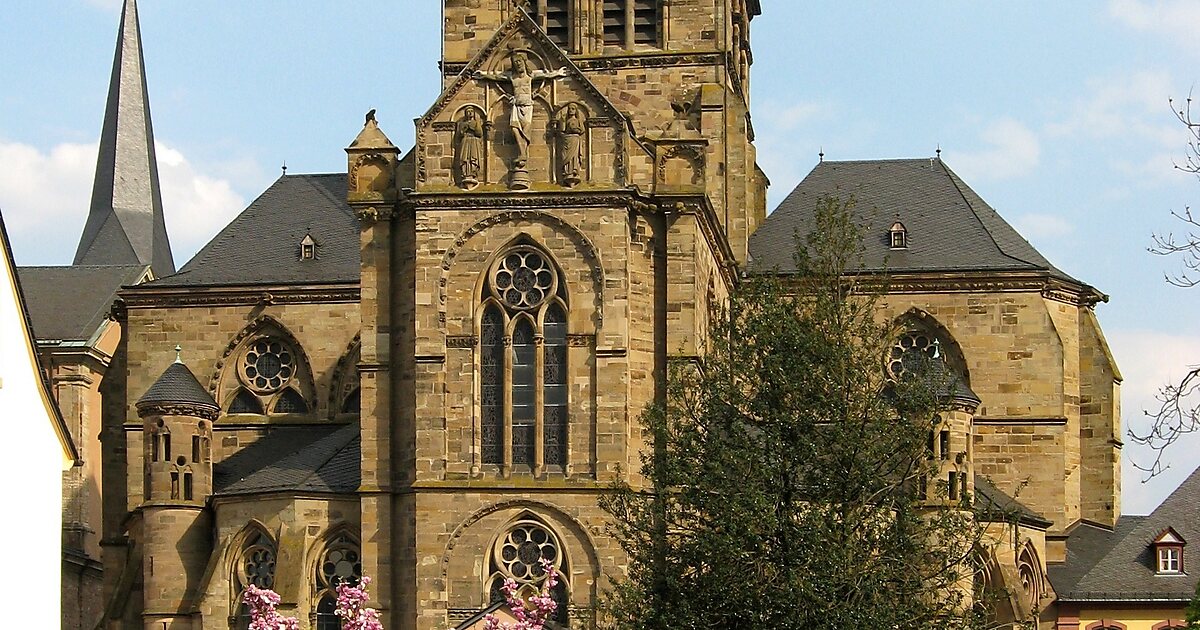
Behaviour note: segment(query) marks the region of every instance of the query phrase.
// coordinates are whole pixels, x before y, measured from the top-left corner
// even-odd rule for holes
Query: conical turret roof
[[[142,396],[137,403],[138,412],[164,406],[191,406],[204,413],[197,415],[210,416],[219,412],[220,408],[186,365],[177,359],[173,364],[168,367],[156,381]]]
[[[175,268],[164,220],[147,89],[136,0],[125,0],[116,48],[89,215],[74,259],[75,265],[150,265],[158,278],[175,272]]]

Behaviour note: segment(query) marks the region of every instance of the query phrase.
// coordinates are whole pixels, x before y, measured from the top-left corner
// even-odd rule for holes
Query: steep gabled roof
[[[25,291],[28,309],[36,337],[42,341],[48,340],[85,342],[91,340],[106,319],[116,297],[116,293],[122,286],[135,284],[146,277],[149,266],[136,264],[121,266],[90,266],[86,265],[22,267],[18,269]]]
[[[75,265],[151,265],[158,276],[174,273],[175,268],[164,220],[136,1],[125,0],[116,47],[89,214],[74,259]]]
[[[205,246],[176,274],[142,285],[149,288],[207,286],[353,283],[358,283],[360,265],[359,222],[346,202],[347,186],[345,174],[313,174],[309,175],[286,175],[277,180]],[[301,260],[299,244],[308,233],[319,243],[314,260]]]
[[[750,239],[751,259],[763,269],[777,268],[784,273],[796,270],[792,257],[796,234],[803,238],[815,228],[814,211],[819,200],[829,195],[845,201],[853,196],[858,214],[868,223],[864,266],[870,271],[887,270],[891,272],[1038,271],[1075,284],[1081,283],[1052,265],[939,159],[899,159],[895,160],[825,161],[819,164],[768,217]],[[909,232],[907,249],[890,249],[888,228],[898,218]]]
[[[1200,555],[1192,557],[1194,550],[1186,550],[1183,561],[1185,573],[1158,575],[1156,571],[1153,542],[1166,528],[1172,528],[1184,539],[1199,539],[1200,533],[1200,469],[1196,469],[1157,509],[1147,516],[1122,516],[1112,531],[1086,523],[1081,524],[1071,531],[1067,544],[1067,563],[1050,569],[1049,577],[1061,601],[1188,601],[1194,596],[1200,572],[1188,568],[1200,560]]]
[[[278,492],[350,494],[356,492],[360,482],[360,452],[359,425],[324,425],[273,429],[268,435],[214,466],[214,496],[244,495]]]

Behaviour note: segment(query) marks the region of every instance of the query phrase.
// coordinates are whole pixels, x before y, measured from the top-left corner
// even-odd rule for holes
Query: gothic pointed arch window
[[[525,514],[505,528],[492,547],[489,560],[489,575],[485,585],[488,602],[504,601],[503,587],[506,580],[513,580],[518,588],[518,594],[524,599],[540,592],[547,575],[542,565],[544,560],[554,568],[559,577],[558,582],[550,593],[558,607],[552,620],[564,625],[568,624],[571,586],[570,581],[570,565],[561,541],[557,534],[543,522],[532,514]]]
[[[261,588],[274,589],[277,552],[276,543],[268,534],[252,524],[245,536],[234,561],[233,573],[231,577],[233,614],[230,620],[232,627],[242,630],[249,628],[250,618],[250,610],[242,601],[242,593],[251,585]]]
[[[532,245],[522,243],[507,250],[491,265],[484,285],[479,322],[480,409],[480,443],[482,464],[536,471],[547,465],[561,470],[567,463],[568,420],[567,353],[568,326],[566,293],[557,268],[547,254]]]
[[[335,613],[337,602],[337,587],[342,584],[357,585],[362,577],[361,553],[359,543],[347,533],[341,533],[329,539],[320,555],[314,571],[313,584],[314,591],[312,627],[318,630],[341,630],[341,622]]]
[[[213,386],[217,392],[227,415],[238,416],[247,421],[261,421],[264,417],[310,415],[315,411],[316,399],[311,370],[299,342],[273,319],[265,316],[241,332],[229,346]]]

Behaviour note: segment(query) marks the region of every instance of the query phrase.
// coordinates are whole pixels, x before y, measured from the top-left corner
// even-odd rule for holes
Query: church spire
[[[108,265],[151,264],[155,277],[173,274],[175,268],[164,221],[136,3],[136,0],[125,0],[116,47],[89,215],[74,260],[74,264]]]

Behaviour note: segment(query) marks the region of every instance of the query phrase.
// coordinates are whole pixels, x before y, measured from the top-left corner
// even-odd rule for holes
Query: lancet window
[[[565,291],[560,284],[558,271],[548,256],[536,248],[527,245],[512,248],[496,261],[488,272],[479,326],[481,453],[483,463],[532,469],[541,466],[563,466],[566,462],[567,426],[567,307]]]

